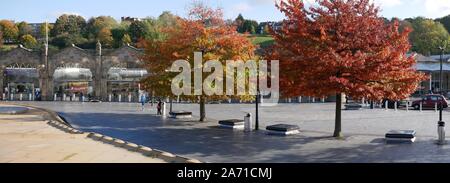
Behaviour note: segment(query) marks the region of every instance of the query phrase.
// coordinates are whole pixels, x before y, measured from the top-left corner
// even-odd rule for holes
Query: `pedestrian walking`
[[[141,110],[144,111],[145,109],[145,105],[146,99],[145,95],[141,95],[140,101],[141,103]]]
[[[162,106],[162,101],[160,100],[157,105],[157,115],[162,115],[162,110],[161,112]]]

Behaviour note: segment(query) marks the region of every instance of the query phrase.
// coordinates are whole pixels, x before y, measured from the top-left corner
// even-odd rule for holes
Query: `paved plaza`
[[[93,140],[86,137],[86,134],[69,134],[49,125],[45,121],[45,114],[41,111],[30,109],[28,113],[17,115],[0,115],[0,162],[5,163],[165,163],[162,159],[151,158],[135,152],[132,152]],[[10,110],[15,107],[9,107]],[[0,107],[5,107],[0,104]]]
[[[372,109],[365,109],[358,111],[343,111],[343,132],[346,137],[342,140],[337,140],[331,137],[334,127],[334,104],[329,103],[311,104],[281,104],[275,107],[261,107],[260,117],[261,129],[265,129],[265,126],[279,123],[294,124],[301,126],[301,133],[295,136],[283,137],[266,135],[265,130],[249,133],[217,128],[217,120],[241,118],[248,112],[254,113],[254,104],[211,104],[206,106],[208,122],[201,123],[194,120],[182,120],[164,119],[156,115],[156,109],[148,104],[144,112],[140,110],[140,105],[135,103],[91,103],[49,102],[14,102],[20,104],[37,106],[56,111],[62,116],[74,127],[87,132],[95,132],[180,155],[208,162],[259,162],[263,163],[272,162],[278,163],[289,162],[294,163],[307,162],[317,162],[321,163],[332,162],[431,162],[446,163],[450,162],[450,146],[436,146],[438,113],[433,110],[419,111]],[[383,135],[391,129],[402,130],[416,130],[418,139],[415,144],[385,144]],[[174,104],[173,109],[191,111],[198,116],[198,104]],[[450,120],[450,111],[444,111],[444,120]]]

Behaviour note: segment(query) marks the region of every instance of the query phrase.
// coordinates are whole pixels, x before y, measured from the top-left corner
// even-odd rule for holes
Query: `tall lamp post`
[[[259,68],[257,71],[257,75],[256,79],[257,81],[257,85],[256,102],[255,101],[256,105],[256,109],[255,122],[255,129],[256,131],[259,130],[259,108],[260,98],[261,96],[259,84],[260,84],[259,81]]]
[[[444,132],[445,123],[442,118],[443,108],[443,101],[440,101],[439,99],[439,112],[438,131],[438,145],[444,145],[445,143],[445,130]],[[440,61],[440,81],[439,79],[440,85],[439,83],[440,91],[441,95],[443,95],[443,59],[445,50],[448,43],[446,42],[448,41],[444,41],[443,44],[443,46],[439,47],[440,52],[441,50]]]

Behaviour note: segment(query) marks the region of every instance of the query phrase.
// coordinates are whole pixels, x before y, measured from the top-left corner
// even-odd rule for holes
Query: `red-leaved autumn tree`
[[[281,30],[272,30],[276,42],[270,55],[271,59],[275,58],[280,60],[280,87],[284,96],[312,96],[319,97],[335,95],[337,99],[334,137],[341,137],[341,115],[342,93],[355,98],[365,98],[371,100],[378,101],[385,98],[390,99],[404,99],[414,92],[420,81],[426,79],[425,75],[418,72],[414,69],[415,59],[406,55],[410,47],[408,39],[409,30],[399,31],[399,23],[386,24],[378,14],[380,9],[368,0],[316,0],[315,4],[307,8],[302,0],[285,0],[276,5],[286,16]]]
[[[224,21],[221,9],[213,9],[202,3],[196,2],[189,11],[189,18],[177,18],[177,25],[170,27],[166,27],[161,31],[165,34],[165,38],[161,40],[145,40],[141,42],[141,46],[146,50],[143,58],[146,68],[151,74],[141,82],[146,89],[150,91],[154,91],[156,95],[174,97],[171,92],[171,84],[172,80],[178,73],[167,72],[166,70],[170,68],[173,62],[180,59],[188,61],[192,65],[194,65],[194,52],[203,52],[202,65],[207,61],[212,60],[216,60],[221,62],[225,69],[225,65],[227,60],[239,61],[238,60],[246,61],[254,58],[255,47],[246,36],[237,32],[235,26],[228,24]],[[206,117],[205,103],[209,100],[223,99],[227,97],[225,94],[221,95],[208,96],[204,94],[197,96],[195,95],[179,96],[185,99],[189,99],[195,101],[199,101],[200,107],[200,121],[204,121]],[[212,73],[203,73],[201,82]]]

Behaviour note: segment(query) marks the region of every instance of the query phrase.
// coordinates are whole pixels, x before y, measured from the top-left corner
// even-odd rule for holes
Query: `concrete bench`
[[[412,130],[392,130],[387,133],[386,132],[385,138],[387,143],[411,143],[415,142],[416,138],[416,131]]]
[[[267,130],[269,135],[284,135],[284,136],[297,134],[300,133],[300,127],[296,125],[281,124],[277,124],[275,125],[267,126],[266,129]]]
[[[222,120],[217,123],[219,123],[219,127],[230,129],[244,129],[244,120],[236,119],[230,119],[228,120]]]
[[[188,118],[192,118],[192,112],[182,111],[172,111],[174,112],[170,112],[169,114],[171,118],[179,119]]]
[[[345,104],[347,105],[343,105],[345,106],[345,110],[360,110],[362,107],[362,105],[356,104]]]

